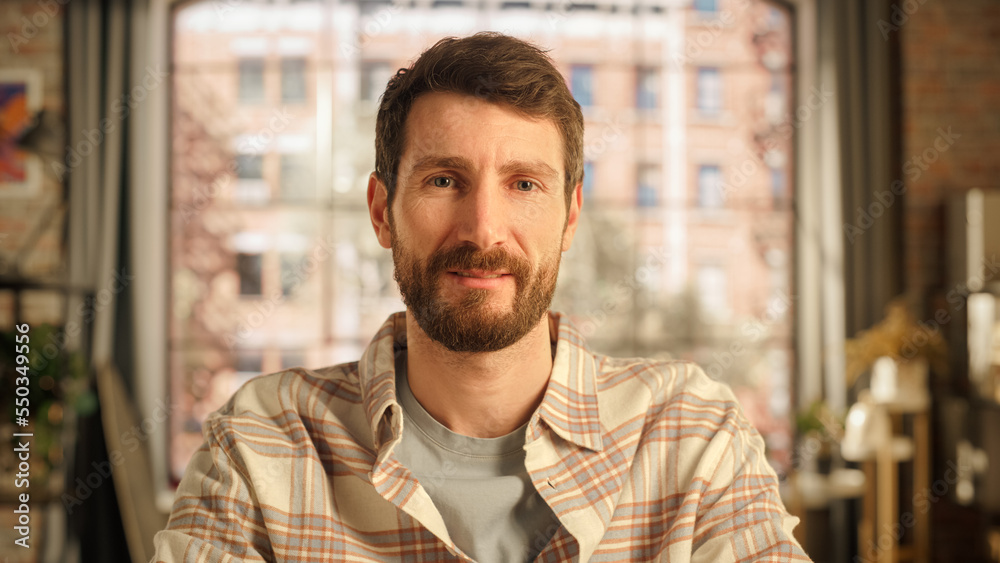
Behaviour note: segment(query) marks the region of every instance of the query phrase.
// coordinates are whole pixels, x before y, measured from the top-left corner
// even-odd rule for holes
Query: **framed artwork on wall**
[[[32,198],[39,192],[42,179],[42,165],[39,157],[19,147],[17,141],[31,127],[35,115],[41,110],[43,100],[41,71],[33,69],[0,69],[0,200],[14,198]]]

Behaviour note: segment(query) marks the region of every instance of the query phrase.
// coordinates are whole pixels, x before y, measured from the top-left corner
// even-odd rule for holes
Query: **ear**
[[[577,227],[583,203],[582,188],[582,182],[576,185],[569,206],[566,227],[564,230],[562,242],[562,251],[567,251],[570,249]]]
[[[371,221],[379,242],[382,247],[389,249],[392,245],[392,239],[389,224],[388,211],[388,195],[386,186],[380,181],[374,172],[369,177],[367,193],[367,199],[370,217]]]

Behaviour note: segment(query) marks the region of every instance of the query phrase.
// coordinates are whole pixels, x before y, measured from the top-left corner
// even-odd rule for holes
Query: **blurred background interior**
[[[164,526],[175,486],[200,438],[200,422],[246,380],[262,373],[355,360],[388,314],[401,308],[389,253],[378,246],[365,211],[366,179],[374,164],[374,111],[387,79],[437,39],[494,29],[528,39],[549,50],[585,114],[584,219],[573,248],[564,258],[555,307],[568,313],[600,353],[693,359],[733,389],[764,438],[788,508],[803,519],[796,533],[815,561],[1000,561],[1000,156],[1000,4],[995,0],[481,0],[3,0],[0,11],[0,373],[0,556],[6,562],[149,561],[153,533]],[[27,330],[30,385],[19,391],[18,335]],[[27,550],[17,509],[30,492]],[[32,432],[28,465],[17,458],[21,432]]]

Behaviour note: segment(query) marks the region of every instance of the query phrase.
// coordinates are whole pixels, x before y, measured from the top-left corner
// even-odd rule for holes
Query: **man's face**
[[[384,204],[384,188],[373,178],[369,186],[369,204],[381,245],[392,248],[396,278],[408,310],[426,334],[452,351],[481,352],[500,350],[518,341],[539,323],[549,306],[555,287],[561,252],[569,248],[575,230],[581,202],[579,185],[566,212],[562,141],[554,122],[527,118],[506,107],[461,94],[433,93],[420,97],[412,106],[406,125],[406,144],[399,166],[397,189],[391,209]]]

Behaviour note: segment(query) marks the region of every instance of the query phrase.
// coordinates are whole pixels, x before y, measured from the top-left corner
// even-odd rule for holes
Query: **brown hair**
[[[525,41],[495,32],[483,32],[464,38],[446,37],[427,50],[407,69],[400,69],[390,80],[381,98],[376,123],[376,157],[375,174],[386,186],[390,205],[393,200],[397,184],[398,168],[405,144],[405,127],[408,114],[415,100],[422,94],[433,92],[450,92],[475,96],[490,102],[508,106],[531,118],[541,118],[553,121],[559,130],[563,141],[566,201],[568,208],[572,195],[572,188],[583,179],[583,116],[579,105],[572,96],[563,78],[544,51]]]

